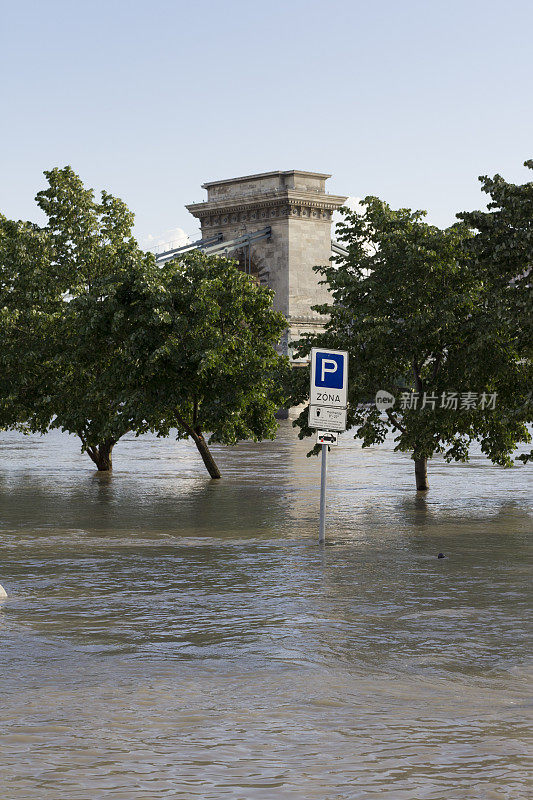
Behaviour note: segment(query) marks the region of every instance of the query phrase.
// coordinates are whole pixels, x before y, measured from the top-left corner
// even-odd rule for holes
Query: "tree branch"
[[[432,381],[434,381],[437,375],[438,371],[439,370],[442,358],[442,352],[440,352],[437,356],[434,363],[432,373]]]
[[[178,422],[187,432],[190,435],[194,437],[195,433],[194,428],[190,426],[182,416],[176,411],[175,416]]]
[[[415,380],[415,384],[417,392],[421,394],[423,390],[423,383],[420,374],[420,367],[418,362],[416,358],[413,358],[413,362],[412,364]]]
[[[400,423],[399,422],[390,409],[386,409],[386,412],[387,416],[392,424],[400,431],[405,434],[406,430],[404,426]]]

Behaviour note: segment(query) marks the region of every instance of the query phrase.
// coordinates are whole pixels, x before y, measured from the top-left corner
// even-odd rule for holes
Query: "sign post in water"
[[[317,442],[321,444],[322,450],[319,535],[319,544],[323,544],[325,540],[325,528],[327,465],[329,445],[327,437],[328,432],[338,432],[346,430],[347,387],[348,375],[348,355],[346,351],[328,350],[320,348],[313,348],[311,352],[311,373],[309,419],[309,426],[318,430]]]

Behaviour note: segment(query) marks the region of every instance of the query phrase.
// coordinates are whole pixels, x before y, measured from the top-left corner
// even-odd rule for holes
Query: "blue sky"
[[[328,191],[355,196],[378,195],[393,205],[428,209],[432,223],[451,225],[456,211],[483,205],[476,176],[498,172],[515,181],[531,180],[522,163],[533,156],[533,4],[529,0],[393,1],[328,0],[162,2],[53,0],[1,2],[1,21],[2,101],[0,210],[9,217],[41,220],[32,198],[43,184],[42,170],[69,163],[94,189],[105,188],[123,198],[136,214],[136,232],[142,242],[163,240],[178,227],[194,235],[196,226],[183,204],[203,199],[202,182],[257,172],[293,168],[332,173]]]

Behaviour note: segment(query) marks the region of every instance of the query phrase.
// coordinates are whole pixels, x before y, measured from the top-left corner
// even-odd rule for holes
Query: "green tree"
[[[489,299],[494,313],[498,313],[514,333],[517,347],[524,359],[533,360],[533,180],[522,184],[508,183],[500,174],[493,177],[481,176],[482,191],[491,196],[487,211],[463,212],[457,216],[477,232],[470,242],[472,260],[484,280],[490,282],[491,289]],[[533,401],[530,387],[527,403],[533,415]],[[518,458],[524,461],[533,460],[533,451]],[[533,159],[523,164],[533,170]]]
[[[40,344],[38,369],[33,377],[30,407],[26,416],[26,425],[30,430],[44,432],[52,427],[78,435],[83,447],[100,471],[112,469],[112,450],[117,441],[132,428],[133,421],[125,415],[125,400],[134,377],[121,339],[106,309],[112,304],[120,315],[117,295],[126,277],[143,270],[143,264],[153,262],[153,258],[140,250],[132,234],[133,215],[122,201],[103,191],[99,203],[70,167],[45,172],[49,186],[37,194],[37,202],[48,218],[44,231],[47,244],[47,256],[39,272],[34,270],[33,280],[38,285],[55,285],[54,303],[50,303],[46,292],[43,301],[37,294],[32,303],[35,337]]]
[[[494,463],[509,465],[516,443],[529,440],[523,408],[531,376],[530,366],[520,364],[517,338],[488,300],[488,284],[473,263],[465,244],[473,234],[461,223],[443,231],[424,222],[424,212],[401,209],[395,211],[376,197],[366,197],[361,215],[346,208],[337,235],[347,248],[348,256],[335,258],[337,263],[319,269],[331,290],[332,302],[316,309],[330,317],[324,334],[304,341],[299,352],[305,355],[313,345],[347,349],[350,355],[350,377],[348,423],[365,446],[383,442],[390,430],[395,434],[396,450],[410,452],[414,463],[417,490],[428,489],[427,460],[439,452],[447,460],[467,461],[470,442],[479,439],[482,449]],[[396,397],[395,406],[380,414],[373,401],[378,390],[386,390]],[[300,387],[293,393],[294,402],[302,402],[307,397],[306,376],[299,373]],[[300,437],[310,434],[306,410],[295,423],[301,428]],[[466,392],[478,395],[476,404],[467,408]],[[458,409],[449,397],[455,391]],[[496,393],[496,408],[490,408]]]
[[[273,438],[277,429],[275,413],[285,402],[284,385],[289,362],[277,352],[276,345],[287,323],[272,307],[273,294],[226,260],[194,252],[159,269],[152,254],[141,252],[132,234],[133,216],[122,201],[103,191],[99,202],[70,167],[45,172],[49,186],[37,195],[37,202],[48,218],[45,228],[0,220],[1,285],[4,375],[0,387],[0,425],[16,425],[39,433],[55,428],[75,434],[99,470],[111,470],[113,447],[129,431],[139,434],[150,429],[164,436],[176,427],[178,438],[192,437],[212,478],[221,477],[207,441],[231,444],[243,439]]]
[[[164,437],[176,428],[178,439],[192,438],[211,477],[220,479],[220,471],[209,448],[210,443],[234,444],[243,439],[259,440],[274,437],[277,429],[276,412],[287,400],[285,389],[288,361],[277,352],[276,345],[286,327],[286,319],[272,308],[273,293],[239,270],[233,262],[197,251],[189,253],[150,272],[135,307],[134,328],[131,319],[124,322],[130,329],[128,348],[130,361],[140,366],[136,379],[137,387],[126,402],[127,415]]]
[[[47,324],[62,302],[54,276],[50,274],[50,255],[49,240],[44,230],[29,222],[11,221],[0,215],[0,328],[2,345],[0,349],[0,429],[21,426],[27,418],[42,391],[43,365],[49,330]]]

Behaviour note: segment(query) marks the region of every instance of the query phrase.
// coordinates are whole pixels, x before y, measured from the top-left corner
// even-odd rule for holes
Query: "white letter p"
[[[336,361],[331,359],[323,359],[321,363],[322,369],[321,381],[325,381],[325,373],[336,373],[338,365]],[[331,365],[330,369],[325,365]]]

